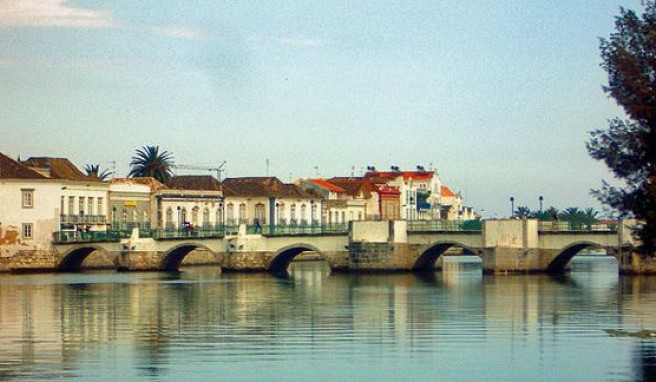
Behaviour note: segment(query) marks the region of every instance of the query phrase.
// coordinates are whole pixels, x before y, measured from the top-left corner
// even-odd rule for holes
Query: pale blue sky
[[[599,64],[599,37],[608,37],[620,5],[638,10],[639,0],[469,1],[193,1],[118,1],[8,0],[0,3],[0,151],[9,155],[68,157],[81,167],[87,162],[109,167],[116,160],[119,175],[126,175],[131,156],[140,146],[153,144],[172,152],[178,164],[212,164],[227,160],[227,176],[266,175],[266,157],[270,163],[269,173],[287,181],[291,177],[315,176],[317,165],[321,176],[347,175],[354,166],[357,174],[370,163],[384,170],[394,163],[406,168],[433,163],[447,185],[463,192],[466,202],[491,217],[510,214],[509,196],[514,194],[517,204],[537,208],[539,194],[545,195],[545,205],[599,207],[588,191],[610,176],[603,164],[590,160],[585,149],[588,130],[606,127],[606,120],[621,113],[600,89],[607,79]]]

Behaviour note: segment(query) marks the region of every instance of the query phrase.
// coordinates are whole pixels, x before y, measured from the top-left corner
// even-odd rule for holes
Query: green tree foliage
[[[609,129],[592,131],[591,138],[587,143],[587,149],[593,158],[604,162],[616,178],[624,181],[623,187],[615,187],[604,181],[601,189],[593,190],[593,194],[603,203],[619,211],[624,216],[634,216],[644,223],[634,231],[641,241],[643,254],[655,255],[656,245],[656,4],[654,0],[648,0],[644,3],[644,13],[640,16],[633,11],[621,8],[615,22],[616,31],[607,39],[601,39],[602,66],[608,74],[608,85],[603,88],[624,110],[629,119],[616,118],[609,121]]]
[[[101,172],[100,173],[99,164],[86,164],[84,168],[84,172],[85,171],[87,176],[89,176],[97,178],[101,180],[107,180],[112,174],[112,172],[107,169],[106,169]]]
[[[173,159],[172,154],[166,151],[159,151],[159,146],[145,146],[137,150],[130,163],[131,169],[127,177],[152,177],[165,184],[169,182],[172,176],[172,171]]]

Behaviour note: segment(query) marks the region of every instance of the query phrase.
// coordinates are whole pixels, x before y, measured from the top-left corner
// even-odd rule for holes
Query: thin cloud
[[[0,2],[0,27],[48,27],[81,28],[90,29],[107,28],[115,26],[116,22],[108,13],[75,7],[67,5],[67,0],[7,0]]]
[[[161,26],[159,27],[151,27],[149,30],[153,33],[170,37],[179,38],[183,38],[192,39],[204,37],[205,34],[200,30],[192,27],[178,26]]]

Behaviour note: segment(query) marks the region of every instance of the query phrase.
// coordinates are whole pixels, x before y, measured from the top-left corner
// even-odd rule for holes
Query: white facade
[[[138,183],[132,183],[128,179],[124,180],[122,179],[118,182],[111,181],[109,192],[109,219],[113,228],[126,230],[134,227],[147,228],[156,226],[156,215],[151,196],[151,189],[149,185]]]
[[[158,227],[168,229],[181,229],[187,225],[191,224],[195,229],[203,229],[210,230],[223,223],[223,199],[221,191],[172,190],[160,190],[155,195],[158,220]]]
[[[15,179],[0,179],[0,245],[0,257],[8,257],[16,255],[20,251],[29,251],[50,250],[54,231],[58,231],[60,218],[59,207],[62,185],[49,180]],[[31,193],[31,197],[26,195]]]

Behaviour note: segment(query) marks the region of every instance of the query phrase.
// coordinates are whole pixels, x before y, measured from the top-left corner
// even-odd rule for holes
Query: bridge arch
[[[190,242],[191,243],[183,243],[176,246],[168,250],[163,256],[161,265],[161,269],[165,271],[172,271],[170,272],[178,271],[181,264],[184,259],[188,254],[197,249],[204,249],[214,254],[215,252],[208,247],[202,244]]]
[[[303,252],[310,251],[316,252],[322,260],[326,261],[332,269],[331,264],[321,251],[312,245],[304,243],[300,243],[287,246],[280,249],[274,254],[269,262],[267,269],[272,272],[277,273],[281,273],[286,271],[290,263],[295,257]]]
[[[552,259],[547,267],[547,273],[561,273],[565,272],[565,268],[572,258],[576,255],[583,250],[588,249],[596,249],[605,250],[609,253],[608,248],[604,246],[597,243],[589,242],[578,242],[569,245],[562,250]]]
[[[86,244],[74,248],[64,253],[55,265],[55,270],[63,272],[75,272],[80,271],[82,263],[88,256],[97,251],[108,251],[100,245],[92,244]],[[114,265],[116,265],[116,259],[114,259]]]
[[[473,248],[459,242],[453,241],[440,241],[429,245],[418,251],[420,254],[413,263],[412,270],[415,271],[432,271],[437,260],[441,256],[448,250],[453,247],[458,247],[463,249],[464,254],[471,255],[480,256],[479,252]]]

